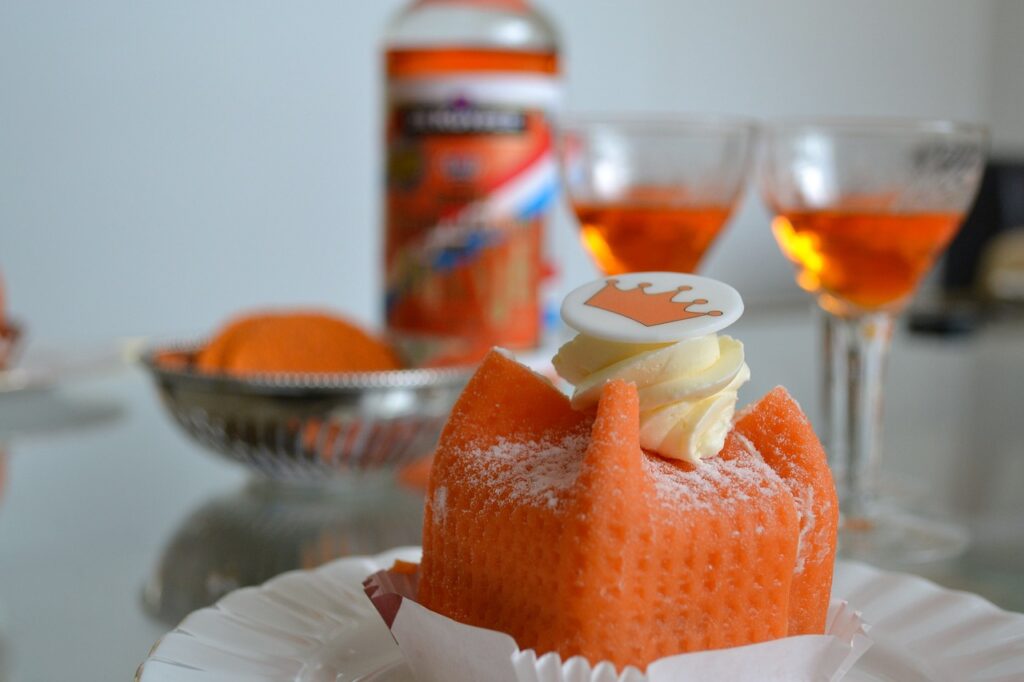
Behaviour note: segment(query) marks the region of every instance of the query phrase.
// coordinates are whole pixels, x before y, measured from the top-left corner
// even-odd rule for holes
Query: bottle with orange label
[[[559,188],[552,125],[560,94],[556,37],[553,28],[523,0],[417,0],[393,21],[386,40],[386,104],[385,301],[388,330],[399,340],[425,341],[441,351],[433,359],[435,363],[462,361],[479,357],[492,345],[524,349],[537,345],[541,329],[540,281],[542,277],[545,218]]]

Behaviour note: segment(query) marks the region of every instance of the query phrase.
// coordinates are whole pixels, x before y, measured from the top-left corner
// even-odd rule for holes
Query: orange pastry
[[[652,660],[679,653],[738,646],[793,635],[825,632],[839,507],[822,448],[801,409],[780,387],[733,419],[736,390],[749,374],[739,342],[713,333],[739,316],[727,295],[716,316],[694,311],[713,297],[688,299],[674,320],[675,293],[642,314],[659,318],[651,327],[697,318],[701,322],[677,327],[675,343],[638,328],[633,336],[623,333],[608,309],[635,295],[655,295],[643,285],[609,293],[605,281],[600,314],[563,315],[587,329],[561,351],[555,367],[577,388],[571,401],[542,377],[498,351],[488,355],[456,404],[437,450],[428,490],[417,600],[425,607],[462,622],[511,634],[521,649],[550,652],[644,669]],[[594,301],[595,287],[577,301]],[[695,329],[694,335],[679,339],[681,329]]]
[[[304,373],[322,373],[394,370],[402,366],[390,346],[342,318],[325,313],[299,311],[295,312],[269,312],[246,315],[227,324],[197,356],[196,363],[200,370],[244,374],[279,372]]]
[[[749,439],[764,460],[786,483],[793,497],[801,520],[800,545],[791,591],[789,635],[821,634],[826,626],[826,607],[830,599],[838,523],[838,503],[832,476],[822,446],[805,414],[784,388],[776,387],[736,421],[735,431]]]

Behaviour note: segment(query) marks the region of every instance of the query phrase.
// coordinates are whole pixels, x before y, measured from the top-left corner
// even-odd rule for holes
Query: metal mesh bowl
[[[180,427],[200,444],[269,478],[300,482],[314,482],[393,469],[426,455],[433,448],[453,404],[474,368],[469,367],[338,374],[270,374],[243,377],[195,371],[192,360],[199,345],[152,349],[141,359],[152,375],[164,404]]]

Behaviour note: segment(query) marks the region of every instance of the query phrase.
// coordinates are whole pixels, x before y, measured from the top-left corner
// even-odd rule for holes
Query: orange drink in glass
[[[777,217],[772,221],[772,230],[783,253],[798,266],[797,283],[806,291],[825,294],[865,310],[900,308],[913,293],[916,287],[954,236],[963,217],[959,212],[925,212],[901,214],[849,210],[841,211],[793,211]]]
[[[663,271],[694,272],[732,213],[747,175],[755,133],[754,126],[747,121],[721,118],[705,119],[670,118],[632,119],[573,119],[564,126],[561,153],[564,178],[568,199],[579,221],[583,244],[604,274],[620,274],[632,271]]]

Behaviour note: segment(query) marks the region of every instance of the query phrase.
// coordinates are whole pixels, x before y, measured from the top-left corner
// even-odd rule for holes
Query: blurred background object
[[[988,165],[976,202],[962,229],[955,238],[944,260],[942,274],[942,286],[947,294],[963,298],[979,297],[997,301],[1019,301],[1024,299],[1024,256],[1021,252],[1021,233],[1024,228],[1024,154],[1018,157],[1011,157],[995,160]]]
[[[8,306],[41,340],[151,334],[175,337],[202,332],[239,308],[297,302],[333,305],[344,299],[347,312],[367,322],[379,319],[382,108],[381,36],[403,0],[356,3],[330,0],[156,3],[104,0],[86,3],[12,0],[0,4],[0,87],[5,103],[0,134],[0,259],[12,296]],[[648,0],[636,5],[569,0],[536,2],[558,25],[565,49],[566,98],[574,111],[670,112],[699,111],[770,117],[793,115],[923,116],[992,122],[996,152],[1024,147],[1024,42],[1024,6],[1016,0],[865,0],[857,3],[739,0],[719,4]],[[750,301],[797,298],[788,266],[764,228],[769,216],[750,192],[702,269],[705,274],[733,282]],[[564,206],[549,232],[551,251],[562,259],[562,290],[595,274]]]
[[[287,373],[238,375],[200,372],[191,367],[195,351],[177,348],[152,351],[143,360],[153,378],[162,402],[172,418],[195,441],[265,478],[308,484],[330,484],[347,477],[392,478],[399,468],[421,458],[433,449],[454,403],[472,372],[472,367],[404,369],[375,372],[309,374]]]
[[[985,256],[982,261],[982,270],[979,278],[982,291],[990,300],[1019,304],[1024,303],[1024,226],[1018,226],[994,238],[985,251]]]
[[[542,341],[543,302],[541,292],[547,270],[543,248],[550,211],[560,192],[555,157],[555,114],[562,102],[558,39],[554,27],[525,0],[478,0],[474,2],[419,0],[410,4],[390,22],[385,40],[386,84],[384,112],[386,184],[384,219],[384,307],[388,331],[397,338],[461,343],[463,362],[479,360],[495,345],[517,350],[535,348]]]
[[[14,322],[8,318],[5,309],[5,293],[2,272],[0,272],[0,370],[4,369],[13,361],[21,334],[20,327]]]
[[[988,162],[976,201],[944,257],[936,276],[941,285],[914,303],[907,317],[911,331],[941,336],[959,335],[973,332],[989,319],[1011,315],[1020,316],[1024,309],[1024,223],[1024,152],[1004,151],[1001,157]]]

